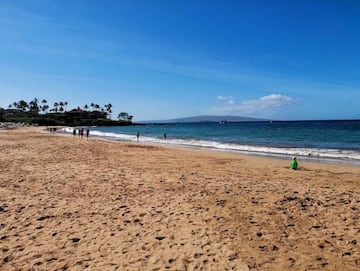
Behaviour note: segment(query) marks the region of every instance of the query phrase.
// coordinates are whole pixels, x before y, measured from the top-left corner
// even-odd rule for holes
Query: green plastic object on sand
[[[296,158],[297,157],[293,157],[290,163],[290,168],[296,170],[298,166],[298,164]]]

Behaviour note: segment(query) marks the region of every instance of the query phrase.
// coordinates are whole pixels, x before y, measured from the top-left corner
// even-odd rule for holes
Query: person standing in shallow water
[[[295,155],[290,162],[290,168],[294,170],[296,170],[298,166],[298,165]]]
[[[137,139],[138,144],[139,142],[139,137],[140,135],[139,130],[136,135]]]

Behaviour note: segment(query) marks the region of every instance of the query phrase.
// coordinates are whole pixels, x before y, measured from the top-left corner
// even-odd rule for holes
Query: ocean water
[[[360,165],[360,120],[353,120],[349,121],[304,121],[282,122],[275,121],[271,122],[245,122],[221,124],[217,123],[198,123],[149,125],[109,127],[90,127],[90,135],[116,140],[137,142],[136,133],[140,132],[139,143],[163,144],[175,146],[183,146],[195,148],[201,148],[244,153],[288,158],[292,156],[297,156],[307,160],[317,160]],[[165,132],[168,138],[162,138]]]

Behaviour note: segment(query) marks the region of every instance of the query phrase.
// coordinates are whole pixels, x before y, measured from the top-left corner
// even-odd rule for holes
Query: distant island
[[[199,115],[201,116],[196,116],[180,118],[165,120],[140,121],[139,123],[145,123],[150,124],[148,123],[156,124],[177,123],[193,123],[210,122],[214,123],[215,122],[224,124],[230,122],[252,122],[267,121],[271,121],[267,119],[252,118],[238,116],[234,116],[212,115]]]
[[[22,123],[31,125],[50,126],[112,126],[133,125],[132,118],[134,117],[126,112],[122,112],[118,114],[118,120],[111,120],[112,108],[112,104],[110,103],[106,104],[102,107],[96,103],[86,104],[82,107],[79,106],[68,111],[67,108],[68,102],[55,102],[51,107],[45,99],[40,102],[36,97],[32,101],[28,102],[22,100],[13,103],[8,106],[8,110],[0,107],[0,122],[5,122]]]

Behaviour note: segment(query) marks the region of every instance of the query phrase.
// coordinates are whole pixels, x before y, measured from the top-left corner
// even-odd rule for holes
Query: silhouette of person
[[[139,130],[136,135],[137,139],[137,142],[139,142],[139,137],[140,135]]]
[[[164,133],[163,137],[166,141],[167,137],[167,135],[168,134]]]

